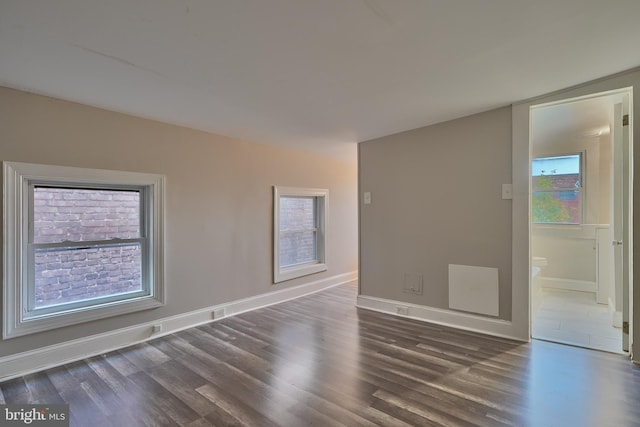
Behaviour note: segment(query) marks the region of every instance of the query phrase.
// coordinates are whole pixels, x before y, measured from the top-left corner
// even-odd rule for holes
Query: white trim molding
[[[514,331],[512,322],[500,319],[490,318],[466,313],[391,300],[368,296],[359,295],[357,299],[357,307],[399,316],[450,327],[519,341],[525,341]],[[407,314],[399,314],[399,312],[404,312]]]
[[[98,355],[190,328],[222,319],[231,316],[294,299],[353,281],[359,277],[356,271],[333,276],[296,286],[266,293],[157,320],[150,322],[78,339],[8,356],[0,357],[0,381],[4,381],[48,368]]]
[[[530,311],[530,297],[532,290],[531,279],[532,273],[530,231],[531,227],[530,214],[531,177],[530,111],[533,106],[549,105],[565,102],[570,99],[574,101],[591,97],[595,94],[602,95],[606,93],[624,93],[633,94],[633,88],[637,89],[640,78],[640,68],[636,68],[614,75],[519,102],[512,105],[512,165],[513,187],[512,234],[512,319],[522,337],[530,337],[531,316]],[[640,292],[630,292],[630,322],[632,334],[630,337],[631,353],[634,362],[640,363],[640,328],[634,328],[633,318],[640,314]],[[630,266],[630,276],[637,272],[638,263],[631,243],[628,262]],[[630,137],[637,142],[640,131],[640,126],[633,127],[637,120],[633,119],[630,122]],[[629,233],[625,237],[625,242],[637,240],[639,227],[634,228],[632,220]],[[637,111],[640,104],[640,97],[635,96],[631,104],[631,111]],[[629,200],[631,208],[637,211],[638,199]],[[637,172],[640,162],[636,162],[630,173]],[[633,154],[628,157],[633,160]]]
[[[273,244],[274,248],[273,257],[274,262],[273,271],[273,280],[274,284],[328,270],[327,253],[328,244],[327,239],[329,208],[329,189],[323,189],[273,186],[274,199],[273,226]],[[315,229],[304,230],[315,232],[315,242],[316,250],[315,259],[299,264],[287,266],[281,266],[280,254],[281,232],[280,228],[281,204],[283,198],[313,198],[315,209]],[[301,230],[293,230],[294,233]]]
[[[155,308],[165,304],[164,270],[164,198],[165,176],[157,174],[57,166],[3,161],[4,193],[3,210],[4,214],[3,233],[4,262],[3,285],[3,338],[6,339],[128,313]],[[34,303],[35,271],[32,230],[33,212],[33,188],[38,185],[58,187],[117,190],[133,190],[140,193],[142,200],[139,238],[134,240],[139,242],[142,253],[141,274],[141,291],[116,294],[36,308]],[[91,244],[106,244],[114,240],[102,239]],[[77,241],[69,243],[84,243]]]

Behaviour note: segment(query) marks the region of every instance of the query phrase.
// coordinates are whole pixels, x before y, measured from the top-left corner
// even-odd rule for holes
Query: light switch
[[[364,204],[366,205],[371,204],[371,192],[364,192]]]
[[[512,189],[512,184],[502,184],[502,199],[508,200],[513,198]]]

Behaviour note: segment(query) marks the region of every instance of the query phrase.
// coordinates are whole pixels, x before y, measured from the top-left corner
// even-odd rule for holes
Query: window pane
[[[316,217],[315,213],[316,197],[280,197],[280,231],[293,230],[305,230],[316,228]]]
[[[35,308],[42,308],[47,306],[80,301],[101,297],[111,296],[130,292],[142,290],[141,269],[141,246],[137,243],[112,247],[55,250],[37,249],[35,255]]]
[[[65,241],[85,241],[106,240],[114,238],[140,238],[140,192],[123,190],[108,190],[38,187],[34,187],[33,226],[34,232],[33,243],[55,243]]]
[[[534,191],[532,195],[532,221],[535,223],[559,223],[580,224],[580,190],[566,190],[564,191]]]
[[[280,267],[286,267],[313,261],[317,260],[316,231],[300,231],[298,232],[285,232],[280,234],[279,252]]]
[[[574,155],[539,158],[532,160],[532,174],[533,178],[532,183],[534,190],[573,189],[581,187],[580,166],[580,154]]]
[[[273,191],[274,199],[274,255],[273,282],[278,283],[327,270],[326,257],[326,225],[329,191],[322,189],[283,187],[275,186]]]
[[[532,222],[537,223],[576,224],[581,223],[581,189],[582,185],[581,154],[537,158],[532,160]]]
[[[534,190],[559,190],[580,188],[581,184],[580,173],[570,174],[544,176],[533,176],[532,185]]]

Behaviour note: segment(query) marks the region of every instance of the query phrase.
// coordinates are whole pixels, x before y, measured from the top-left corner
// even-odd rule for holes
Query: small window
[[[328,202],[328,190],[291,188],[287,187],[274,187],[274,284],[283,281],[327,270],[325,249],[326,245],[326,229]]]
[[[532,161],[532,223],[563,224],[580,224],[582,216],[583,181],[582,164],[582,154],[577,154],[537,158]]]
[[[4,337],[11,337],[154,307],[164,303],[162,259],[162,176],[142,174],[5,162],[5,253],[7,258],[4,286]]]

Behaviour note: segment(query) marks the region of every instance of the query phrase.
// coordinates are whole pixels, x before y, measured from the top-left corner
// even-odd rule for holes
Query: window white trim
[[[273,228],[274,232],[273,236],[274,246],[274,284],[327,270],[327,255],[326,257],[328,220],[329,190],[325,189],[302,188],[290,187],[274,186],[274,224]],[[316,202],[317,227],[316,234],[316,259],[312,262],[285,267],[280,267],[280,212],[281,208],[280,203],[282,197],[316,197]]]
[[[163,175],[21,163],[4,161],[3,166],[4,178],[3,255],[4,259],[3,288],[3,338],[10,338],[146,309],[165,305],[164,270],[164,179]],[[30,266],[27,257],[30,213],[29,202],[29,188],[32,183],[82,186],[93,185],[116,188],[137,187],[143,190],[146,215],[143,221],[148,237],[145,265],[147,293],[123,300],[100,302],[90,306],[65,309],[40,316],[25,317],[28,280]]]

